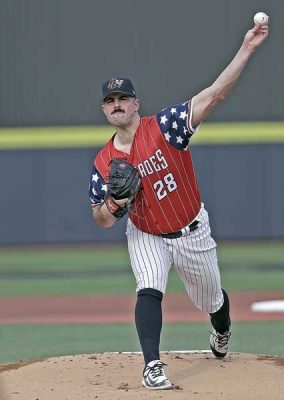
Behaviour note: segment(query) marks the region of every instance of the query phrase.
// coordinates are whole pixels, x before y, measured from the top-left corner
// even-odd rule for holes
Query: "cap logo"
[[[111,90],[118,88],[121,88],[122,84],[125,82],[123,81],[125,80],[121,79],[114,78],[110,80],[107,87],[110,91]]]

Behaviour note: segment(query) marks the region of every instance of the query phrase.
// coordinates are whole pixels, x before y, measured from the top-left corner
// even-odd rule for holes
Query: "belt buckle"
[[[200,222],[199,220],[194,220],[194,221],[185,227],[181,229],[182,235],[185,234],[195,231],[197,229]]]
[[[193,222],[185,227],[178,231],[166,234],[162,234],[160,235],[164,238],[170,239],[173,239],[181,237],[185,234],[187,234],[196,230],[198,227],[200,221],[198,220],[194,220]]]

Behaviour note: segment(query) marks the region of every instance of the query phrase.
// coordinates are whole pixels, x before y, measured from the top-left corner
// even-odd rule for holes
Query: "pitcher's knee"
[[[219,291],[216,296],[207,297],[203,296],[199,298],[197,295],[195,300],[194,298],[193,300],[194,303],[198,309],[209,314],[214,313],[219,310],[222,306],[224,302],[224,299],[222,291],[220,289],[220,293]]]

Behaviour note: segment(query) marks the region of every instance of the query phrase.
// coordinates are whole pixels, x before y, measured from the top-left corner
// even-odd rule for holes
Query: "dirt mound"
[[[95,399],[106,400],[162,399],[195,400],[214,400],[219,399],[244,400],[284,400],[284,357],[264,356],[249,354],[231,353],[223,360],[215,359],[210,352],[205,351],[198,353],[172,352],[162,353],[162,360],[167,363],[166,372],[171,381],[176,385],[176,389],[168,391],[149,391],[141,386],[141,375],[143,367],[143,359],[141,354],[127,353],[108,353],[88,355],[55,357],[40,361],[24,362],[0,366],[1,400],[82,400]]]

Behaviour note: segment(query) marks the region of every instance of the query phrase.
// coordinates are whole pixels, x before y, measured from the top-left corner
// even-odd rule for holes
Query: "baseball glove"
[[[129,210],[132,203],[135,197],[139,191],[141,187],[141,178],[137,169],[131,164],[124,160],[118,158],[114,158],[110,163],[110,172],[108,186],[108,190],[105,201],[106,205],[108,209],[116,218],[120,218],[124,216]],[[119,206],[114,200],[125,199],[123,198],[128,198],[128,202],[123,206]]]

